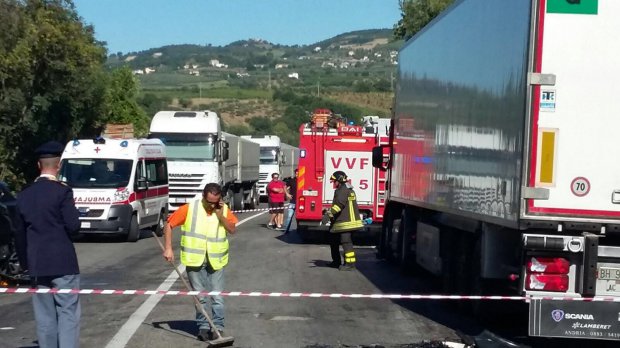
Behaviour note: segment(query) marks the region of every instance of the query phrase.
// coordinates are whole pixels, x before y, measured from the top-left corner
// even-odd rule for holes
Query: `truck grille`
[[[260,173],[259,175],[259,179],[260,181],[264,181],[268,179],[269,174],[267,173]]]
[[[174,211],[191,199],[194,199],[197,195],[201,195],[202,191],[203,174],[191,174],[184,177],[175,177],[173,176],[169,177],[169,210]]]

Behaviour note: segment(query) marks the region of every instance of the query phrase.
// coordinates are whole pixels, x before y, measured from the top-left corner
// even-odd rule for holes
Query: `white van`
[[[68,142],[63,153],[59,180],[73,188],[75,204],[80,213],[81,233],[114,234],[127,235],[127,241],[134,242],[140,238],[140,229],[152,228],[158,235],[162,234],[165,219],[167,215],[168,193],[168,178],[165,145],[158,139],[109,139],[99,137],[95,139],[78,139]]]

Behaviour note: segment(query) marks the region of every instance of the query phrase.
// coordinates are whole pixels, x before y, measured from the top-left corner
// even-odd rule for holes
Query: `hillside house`
[[[200,76],[200,71],[195,69],[191,69],[190,71],[189,69],[189,74],[193,76]]]
[[[295,72],[292,73],[289,73],[288,76],[290,79],[299,79],[299,73]]]
[[[281,64],[276,64],[275,67],[275,69],[281,69],[288,68],[289,65],[288,64],[284,64],[280,63]]]

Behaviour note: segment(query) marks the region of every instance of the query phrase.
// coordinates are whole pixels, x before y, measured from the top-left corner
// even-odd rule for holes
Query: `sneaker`
[[[353,264],[348,264],[344,263],[346,264],[339,266],[339,270],[342,271],[350,271],[355,270],[355,265]]]
[[[333,261],[327,265],[329,266],[327,267],[335,268],[339,268],[341,265],[342,264],[338,261]]]
[[[280,225],[278,225],[278,227],[277,225],[275,229],[280,230],[284,230],[282,226]]]
[[[203,341],[206,342],[212,340],[212,331],[209,329],[200,329],[197,338],[199,341]]]
[[[275,225],[269,224],[267,224],[267,228],[270,229],[275,229]]]

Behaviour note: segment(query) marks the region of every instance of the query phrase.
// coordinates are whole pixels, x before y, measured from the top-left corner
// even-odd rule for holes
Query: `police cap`
[[[35,150],[35,154],[40,158],[48,158],[61,157],[61,155],[64,150],[64,146],[60,142],[54,141],[50,141],[41,145]]]

